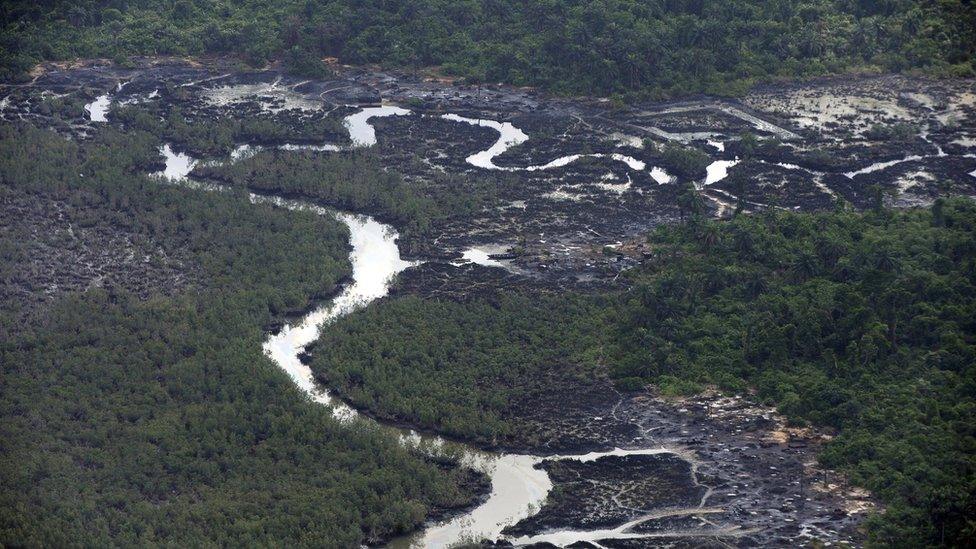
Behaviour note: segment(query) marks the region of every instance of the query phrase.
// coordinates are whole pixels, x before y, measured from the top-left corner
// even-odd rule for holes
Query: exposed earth
[[[622,284],[619,273],[651,256],[642,236],[656,225],[679,220],[681,183],[691,183],[701,190],[709,215],[729,216],[740,202],[747,212],[773,208],[808,210],[831,208],[840,200],[864,209],[880,197],[893,206],[925,205],[946,194],[976,196],[976,82],[884,76],[761,87],[738,101],[699,97],[680,102],[616,107],[606,100],[551,98],[530,90],[499,86],[469,86],[408,74],[339,66],[331,80],[309,81],[286,77],[274,70],[242,73],[220,59],[203,63],[172,59],[146,59],[127,69],[104,63],[41,67],[30,84],[0,87],[0,116],[7,122],[24,120],[53,128],[72,139],[88,139],[99,123],[119,124],[109,105],[157,103],[178,109],[189,123],[248,117],[272,119],[289,132],[245,143],[252,148],[305,147],[305,154],[337,154],[360,142],[344,128],[342,120],[368,106],[397,105],[410,113],[369,119],[377,143],[371,149],[381,163],[417,182],[441,181],[444,174],[462,176],[467,186],[491,186],[491,196],[480,213],[442,217],[425,233],[404,234],[399,245],[407,258],[426,262],[403,273],[395,292],[458,300],[480,298],[515,287],[527,291],[589,290]],[[538,513],[507,528],[501,544],[562,544],[566,530],[587,530],[587,536],[571,538],[580,547],[800,545],[812,540],[860,545],[859,522],[877,504],[838,475],[817,467],[816,453],[829,434],[788,428],[783,418],[744,399],[710,394],[681,401],[665,399],[650,391],[621,395],[606,380],[591,380],[588,386],[552,384],[532,402],[512,404],[517,435],[492,447],[551,457],[540,462],[555,486]],[[83,216],[58,201],[0,195],[0,230],[21,232],[26,218],[34,254],[3,274],[10,299],[41,299],[58,291],[102,285],[125,287],[145,296],[193,284],[195,268],[165,244],[138,241],[104,223],[81,229],[72,220]],[[708,171],[686,181],[669,174],[663,151],[672,142],[693,147],[710,156]],[[228,151],[195,150],[192,142],[172,142],[173,149],[202,160],[235,161]],[[655,447],[666,451],[580,459],[581,452]],[[207,169],[201,161],[189,174],[198,177]]]
[[[83,137],[93,121],[80,105],[108,95],[115,104],[158,103],[177,106],[188,123],[234,118],[266,117],[291,129],[287,135],[260,138],[253,146],[345,147],[350,141],[340,121],[363,105],[394,104],[410,109],[410,114],[370,119],[379,138],[373,153],[409,178],[430,181],[436,173],[463,174],[495,189],[491,202],[477,215],[443,221],[419,242],[408,234],[401,245],[411,257],[458,257],[474,246],[501,253],[517,247],[518,254],[507,264],[526,273],[585,280],[610,277],[640,258],[640,244],[605,256],[604,247],[640,240],[650,227],[679,218],[679,179],[667,174],[660,150],[671,142],[691,145],[710,155],[714,165],[692,181],[702,189],[712,215],[731,215],[737,199],[737,180],[745,178],[744,199],[747,211],[773,207],[810,210],[831,207],[838,198],[864,208],[874,201],[874,185],[880,186],[886,201],[899,205],[925,205],[941,194],[976,195],[976,84],[970,80],[936,81],[894,76],[818,81],[806,84],[760,88],[740,100],[698,100],[614,108],[606,100],[549,98],[532,90],[498,86],[468,86],[407,74],[336,66],[337,76],[329,81],[302,81],[271,71],[240,73],[216,60],[207,66],[175,60],[144,60],[145,68],[121,69],[105,64],[63,70],[48,64],[30,85],[5,87],[0,115],[6,120],[31,119]],[[498,146],[499,132],[477,121],[507,123],[526,137],[514,147]],[[747,154],[738,140],[745,132],[767,140]],[[468,157],[495,147],[486,170]],[[192,150],[192,143],[174,143],[174,148],[207,159],[213,151]],[[50,98],[76,107],[51,113]],[[472,120],[473,124],[443,117],[445,113]],[[566,162],[569,155],[590,155]]]

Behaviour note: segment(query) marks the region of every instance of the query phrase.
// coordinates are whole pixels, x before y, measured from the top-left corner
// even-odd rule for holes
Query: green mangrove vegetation
[[[312,151],[289,151],[272,150],[261,152],[235,163],[198,168],[196,173],[202,177],[236,187],[289,196],[297,196],[321,202],[343,209],[369,213],[394,224],[407,236],[424,236],[435,223],[453,217],[462,217],[477,212],[492,200],[498,186],[506,184],[502,175],[487,181],[480,177],[469,177],[453,174],[442,174],[427,178],[407,178],[399,172],[385,168],[376,153],[368,150],[345,152],[341,154],[324,154]]]
[[[385,433],[338,424],[328,408],[310,404],[292,382],[262,353],[263,327],[308,305],[309,296],[330,291],[349,272],[347,232],[336,220],[249,203],[244,193],[208,193],[166,185],[133,170],[157,153],[158,142],[152,135],[103,130],[91,141],[79,143],[25,125],[0,125],[0,202],[35,196],[42,205],[64,204],[62,223],[75,227],[108,226],[169,249],[185,250],[199,279],[182,293],[138,298],[124,287],[94,287],[83,293],[57,293],[39,309],[25,315],[20,302],[4,302],[0,315],[0,485],[0,544],[50,546],[186,545],[268,545],[281,543],[327,547],[357,546],[415,528],[432,510],[468,502],[461,475],[413,455]],[[30,261],[28,242],[5,232],[0,237],[2,257]],[[5,275],[0,284],[16,285],[24,282]],[[96,241],[71,244],[96,247],[104,243]]]
[[[939,200],[933,208],[906,211],[798,213],[770,212],[723,222],[692,220],[680,226],[663,227],[649,237],[654,257],[630,273],[632,289],[607,296],[558,296],[512,295],[466,303],[405,297],[386,301],[342,319],[319,342],[331,351],[315,358],[315,373],[356,403],[382,416],[488,442],[515,430],[514,407],[554,379],[583,383],[608,375],[625,391],[656,383],[665,394],[689,394],[711,385],[734,394],[754,390],[758,399],[777,406],[791,421],[830,429],[838,433],[822,455],[823,464],[841,469],[883,499],[887,511],[868,522],[871,539],[880,545],[962,543],[974,534],[973,509],[976,502],[976,264],[976,204],[967,199]]]

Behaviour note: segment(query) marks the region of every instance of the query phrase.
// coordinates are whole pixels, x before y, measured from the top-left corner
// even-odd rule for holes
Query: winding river
[[[428,525],[418,533],[392,542],[391,547],[447,547],[472,540],[489,539],[506,539],[516,544],[547,542],[562,545],[606,539],[658,538],[661,533],[637,533],[632,528],[646,521],[666,516],[659,511],[613,528],[589,531],[566,529],[517,539],[505,538],[502,531],[540,510],[553,486],[548,474],[538,466],[545,461],[558,460],[592,461],[634,455],[675,454],[695,466],[694,458],[680,449],[653,447],[614,450],[576,455],[547,456],[485,452],[470,446],[390,426],[381,426],[406,445],[426,454],[455,457],[463,464],[487,475],[491,482],[491,493],[480,504],[455,518]],[[321,216],[333,216],[349,228],[351,247],[352,279],[332,301],[315,309],[296,322],[269,336],[263,345],[264,351],[314,403],[331,407],[336,418],[344,422],[376,422],[331,396],[327,390],[317,384],[309,367],[299,360],[301,353],[338,319],[387,295],[395,275],[418,264],[402,259],[397,243],[398,234],[394,229],[368,216],[339,212],[310,203],[255,194],[250,194],[250,201],[295,210],[309,211]],[[544,165],[524,168],[503,168],[495,165],[492,160],[509,148],[528,140],[526,134],[509,123],[468,119],[455,115],[443,115],[449,120],[491,127],[499,132],[500,138],[491,148],[469,156],[467,160],[472,165],[487,169],[508,170],[542,170],[566,165],[584,156],[608,156],[638,171],[646,168],[643,162],[623,155],[570,155]],[[367,147],[376,143],[375,129],[368,123],[372,117],[410,114],[406,109],[388,106],[363,109],[345,119],[353,147]],[[176,154],[168,144],[161,148],[167,167],[157,174],[161,180],[194,188],[220,192],[226,187],[193,182],[188,177],[197,161],[184,154]],[[737,161],[716,161],[705,180],[706,185],[720,180]],[[677,516],[715,512],[705,507],[706,495],[698,507],[665,511]],[[472,249],[464,260],[483,263],[491,261],[488,250]],[[688,533],[713,537],[742,533],[731,529]],[[665,172],[652,170],[656,180],[662,183],[672,180]],[[242,156],[248,151],[238,148],[230,161]],[[106,109],[111,100],[100,98],[97,102]],[[90,111],[94,122],[100,107]]]
[[[394,541],[390,547],[447,547],[474,539],[501,539],[503,528],[513,525],[539,510],[552,487],[548,474],[535,466],[546,460],[574,460],[587,461],[632,455],[649,455],[674,452],[666,448],[616,449],[606,452],[546,457],[518,454],[500,454],[484,452],[472,447],[435,437],[420,435],[413,431],[387,427],[402,443],[431,454],[459,458],[461,463],[489,476],[492,488],[489,497],[471,511],[446,521],[429,525],[420,533]],[[299,356],[308,345],[318,339],[321,330],[337,319],[386,295],[394,276],[416,264],[401,259],[396,242],[398,236],[395,230],[367,216],[332,212],[323,208],[295,201],[252,196],[253,201],[270,201],[282,207],[312,211],[320,215],[334,215],[348,227],[351,236],[353,279],[332,302],[316,309],[294,324],[287,326],[277,334],[270,335],[264,344],[264,351],[314,402],[332,407],[335,417],[342,421],[374,421],[357,413],[355,409],[332,398],[328,392],[317,384],[309,367],[301,363]],[[566,544],[593,538],[594,532],[568,530],[546,533],[546,539],[557,539]],[[611,537],[647,537],[643,534],[626,533],[623,527],[609,536],[599,531],[599,540]],[[518,542],[530,543],[535,540],[527,538]]]
[[[381,426],[406,445],[426,454],[453,458],[490,478],[491,492],[485,500],[469,511],[450,519],[428,525],[421,531],[389,543],[394,548],[430,547],[444,548],[475,539],[506,539],[502,531],[539,511],[553,486],[548,474],[537,466],[546,460],[570,460],[589,461],[633,455],[650,455],[664,453],[684,455],[681,451],[662,448],[615,449],[578,455],[539,456],[522,454],[485,452],[467,445],[390,426]],[[263,345],[264,351],[314,403],[331,407],[336,418],[344,422],[375,422],[332,396],[316,382],[310,368],[301,362],[299,356],[332,322],[386,295],[396,275],[418,263],[402,259],[397,243],[398,232],[368,216],[336,211],[305,202],[251,193],[249,197],[252,203],[266,203],[292,210],[309,211],[321,216],[333,216],[346,225],[350,233],[352,280],[331,302],[315,309],[296,322],[269,336]],[[198,161],[186,155],[175,153],[168,144],[160,148],[166,162],[166,168],[155,175],[164,181],[197,189],[219,192],[229,190],[224,186],[198,183],[187,178]],[[548,532],[544,537],[567,544],[588,539],[648,537],[652,535],[628,533],[629,523],[611,531],[579,531],[571,530]],[[535,542],[535,538],[509,539],[520,544]]]
[[[499,133],[499,137],[490,148],[473,154],[466,158],[466,162],[473,166],[485,169],[503,171],[542,171],[566,166],[584,157],[595,158],[609,158],[624,163],[631,169],[637,171],[643,171],[646,167],[644,162],[629,156],[617,153],[572,154],[557,158],[545,164],[522,167],[503,167],[495,164],[494,159],[513,147],[528,141],[529,137],[520,129],[508,122],[501,122],[485,119],[474,119],[452,114],[443,114],[442,119],[495,129]]]

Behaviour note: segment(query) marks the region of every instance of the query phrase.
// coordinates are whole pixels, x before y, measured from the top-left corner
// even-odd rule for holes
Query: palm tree
[[[706,251],[710,251],[714,246],[720,242],[720,234],[718,229],[714,223],[707,223],[698,231],[698,240],[701,245]]]
[[[819,270],[817,259],[812,253],[802,253],[795,261],[791,269],[793,277],[798,281],[804,281],[816,275]]]
[[[877,270],[884,272],[889,273],[895,270],[897,266],[897,259],[890,249],[886,248],[879,248],[874,255],[874,265]]]
[[[939,196],[935,201],[932,207],[932,225],[935,227],[945,227],[945,214],[944,210],[945,204],[945,199]]]
[[[684,220],[684,212],[687,210],[692,218],[699,216],[704,209],[704,202],[700,192],[696,189],[694,185],[690,183],[686,183],[678,197],[678,202],[682,220]]]
[[[869,187],[872,194],[872,207],[875,212],[881,214],[884,210],[884,197],[886,193],[884,188],[880,185],[876,184]]]
[[[755,240],[751,232],[747,230],[741,230],[736,233],[734,240],[735,248],[739,255],[745,258],[753,258],[755,251]]]
[[[740,175],[736,174],[732,176],[732,183],[734,184],[736,199],[736,206],[733,214],[734,218],[744,211],[746,202],[745,197],[745,178]]]
[[[750,278],[746,284],[746,289],[749,295],[754,298],[757,297],[767,291],[769,286],[767,278],[761,273],[757,273]]]
[[[844,246],[836,240],[826,237],[818,238],[815,246],[817,254],[824,265],[832,268],[843,255],[846,252]]]

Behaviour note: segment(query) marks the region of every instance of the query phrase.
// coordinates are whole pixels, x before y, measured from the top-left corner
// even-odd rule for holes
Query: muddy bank
[[[588,462],[570,460],[547,462],[542,464],[557,487],[544,508],[534,516],[509,529],[508,534],[521,537],[548,530],[572,528],[590,530],[611,528],[634,520],[648,509],[695,508],[707,490],[697,483],[692,464],[672,454],[609,457]]]
[[[590,530],[594,536],[585,538],[603,547],[700,546],[698,540],[710,540],[738,546],[795,546],[814,541],[860,544],[859,525],[868,512],[878,507],[865,492],[851,487],[842,476],[816,466],[816,454],[830,436],[810,430],[790,428],[773,410],[755,405],[744,399],[722,397],[713,393],[681,400],[663,399],[651,393],[626,395],[607,411],[606,421],[628,423],[639,428],[639,435],[631,440],[617,440],[622,447],[657,447],[679,451],[682,460],[671,454],[603,458],[589,462],[560,461],[544,463],[556,485],[541,512],[509,529],[517,543],[560,545],[566,538],[557,533],[564,530]]]

